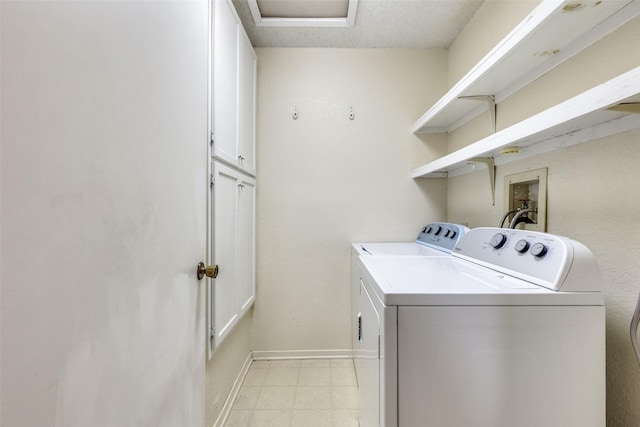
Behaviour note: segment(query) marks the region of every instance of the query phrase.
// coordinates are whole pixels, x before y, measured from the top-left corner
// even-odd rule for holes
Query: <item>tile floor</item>
[[[357,387],[353,361],[349,359],[305,359],[303,360],[282,360],[254,361],[247,374],[224,427],[358,427],[357,414]]]

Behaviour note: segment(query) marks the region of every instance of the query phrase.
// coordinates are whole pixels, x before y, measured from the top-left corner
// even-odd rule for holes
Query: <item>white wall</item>
[[[7,426],[200,426],[204,425],[205,286],[195,278],[195,264],[206,256],[207,1],[41,2],[1,2],[2,71],[1,221],[1,424]]]
[[[426,143],[410,133],[411,124],[446,90],[446,50],[262,49],[258,49],[258,91],[257,296],[252,327],[253,350],[342,350],[350,348],[350,243],[358,241],[414,240],[420,225],[444,218],[446,181],[412,181],[409,175],[411,169],[440,155],[446,150],[442,136],[425,136]],[[294,105],[300,115],[296,121],[291,118]],[[355,121],[348,118],[351,105],[354,109]]]
[[[607,426],[640,426],[640,369],[634,359],[629,340],[629,323],[640,288],[640,232],[637,223],[640,206],[637,189],[640,185],[638,166],[640,159],[640,132],[634,131],[586,143],[566,149],[497,167],[496,205],[492,207],[485,172],[478,172],[450,179],[448,183],[448,220],[455,222],[466,221],[472,226],[496,226],[503,212],[503,176],[541,167],[548,167],[548,196],[547,227],[549,232],[569,236],[584,243],[594,252],[602,271],[607,313]],[[630,69],[640,65],[640,19],[636,19],[498,105],[498,129],[504,128]],[[488,134],[488,117],[482,116],[450,135],[449,148],[453,151]],[[473,19],[484,19],[468,28],[484,28],[484,32],[466,33],[458,40],[473,40],[473,44],[458,43],[452,55],[466,55],[466,49],[475,52],[492,28],[492,20],[483,13]],[[491,46],[486,42],[483,47],[488,50]],[[465,72],[451,70],[457,75]],[[449,64],[459,63],[454,58]]]
[[[477,11],[461,33],[456,38],[448,50],[448,63],[449,67],[448,76],[449,88],[454,85],[497,44],[510,32],[539,4],[541,0],[486,0]]]

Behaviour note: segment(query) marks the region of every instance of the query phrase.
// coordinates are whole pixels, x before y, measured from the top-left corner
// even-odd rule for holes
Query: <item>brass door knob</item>
[[[202,280],[202,279],[205,275],[210,278],[216,278],[218,274],[219,270],[218,265],[215,265],[217,264],[205,266],[204,262],[200,262],[197,267],[197,274],[198,280]]]

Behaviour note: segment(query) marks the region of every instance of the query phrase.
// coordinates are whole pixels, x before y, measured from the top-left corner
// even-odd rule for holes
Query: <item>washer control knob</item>
[[[445,230],[444,237],[449,237],[450,232],[449,230]]]
[[[434,235],[439,235],[441,233],[442,229],[442,227],[441,226],[437,226],[435,230]]]
[[[425,227],[427,226],[423,227],[422,231],[420,232],[425,233],[427,232],[427,227]]]
[[[449,236],[452,240],[453,239],[456,237],[457,233],[455,230],[450,230]]]
[[[537,243],[532,246],[530,251],[533,256],[537,258],[541,258],[545,256],[548,251],[548,250],[547,246],[541,243]]]
[[[520,253],[526,253],[530,246],[529,242],[523,239],[522,239],[518,241],[515,246],[515,250]]]
[[[507,239],[506,235],[502,233],[498,233],[493,236],[493,237],[490,242],[490,244],[493,248],[498,249],[502,247],[506,243]]]
[[[431,232],[432,231],[432,227],[430,226],[426,226],[423,232],[427,233],[427,234]]]

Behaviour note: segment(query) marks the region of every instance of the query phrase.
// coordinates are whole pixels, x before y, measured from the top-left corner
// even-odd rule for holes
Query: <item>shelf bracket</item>
[[[623,112],[629,113],[640,114],[640,102],[633,102],[629,103],[620,103],[612,106],[608,108],[606,108],[606,110]]]
[[[490,185],[492,196],[492,205],[495,205],[495,163],[493,157],[475,157],[477,158],[472,158],[467,161],[473,163],[482,163],[486,165],[488,170]]]
[[[486,103],[490,114],[490,118],[491,122],[492,130],[495,134],[496,130],[496,111],[497,109],[495,101],[495,97],[492,95],[478,95],[474,96],[461,96],[457,98],[461,99],[465,99],[482,101]]]

